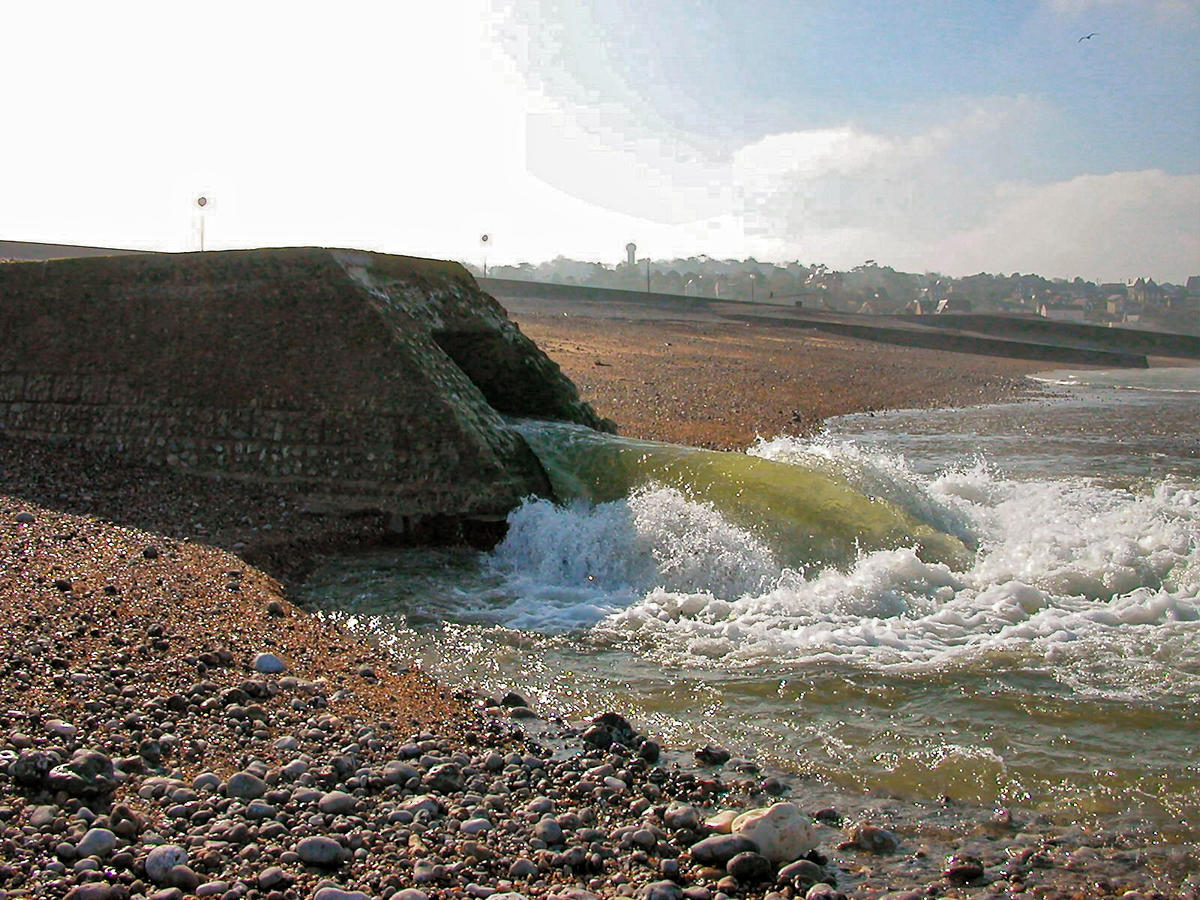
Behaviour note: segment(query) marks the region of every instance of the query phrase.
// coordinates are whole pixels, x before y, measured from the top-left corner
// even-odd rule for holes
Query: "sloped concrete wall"
[[[0,264],[0,428],[13,435],[51,441],[67,441],[215,476],[294,484],[338,504],[380,506],[405,519],[501,515],[530,493],[548,493],[549,487],[536,459],[521,438],[507,429],[488,394],[509,414],[562,419],[609,428],[580,400],[573,386],[458,264],[341,250],[285,249],[174,255],[145,255]],[[467,347],[469,373],[453,358]]]

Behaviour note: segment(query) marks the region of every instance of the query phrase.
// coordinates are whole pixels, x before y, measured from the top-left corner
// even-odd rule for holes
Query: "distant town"
[[[704,255],[663,261],[636,257],[636,244],[626,244],[626,259],[617,265],[560,258],[538,264],[486,266],[463,262],[474,276],[795,306],[866,315],[932,315],[955,312],[981,312],[1036,316],[1062,321],[1127,326],[1200,335],[1200,275],[1189,276],[1181,286],[1141,276],[1120,283],[1044,277],[1032,274],[979,274],[956,278],[932,272],[920,274],[901,272],[870,259],[848,271],[835,271],[822,264],[805,265],[797,261],[781,264],[748,260],[718,259]],[[100,247],[0,241],[0,262],[139,252]]]
[[[1054,320],[1119,325],[1200,334],[1200,275],[1189,277],[1182,286],[1139,277],[1124,282],[1048,279],[1034,274],[979,274],[956,278],[934,273],[905,273],[870,259],[848,271],[835,271],[824,265],[782,264],[701,256],[666,261],[635,257],[635,245],[629,245],[625,261],[615,265],[558,258],[546,263],[487,266],[486,277],[682,295],[716,299],[792,305],[855,314],[927,315],[951,312],[982,312],[1040,316]],[[485,275],[482,267],[466,264],[476,277]]]

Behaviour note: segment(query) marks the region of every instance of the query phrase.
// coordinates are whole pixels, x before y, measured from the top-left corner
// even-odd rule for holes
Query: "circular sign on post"
[[[197,204],[200,208],[204,208],[207,205],[208,201],[205,196],[202,196],[197,199]]]
[[[486,244],[490,241],[490,236],[485,233],[480,238],[482,244]]]

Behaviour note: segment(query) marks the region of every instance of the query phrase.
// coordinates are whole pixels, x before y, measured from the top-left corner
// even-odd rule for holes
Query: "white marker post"
[[[206,196],[201,196],[195,201],[200,211],[200,251],[204,253],[204,230],[205,220],[204,211],[209,201]]]

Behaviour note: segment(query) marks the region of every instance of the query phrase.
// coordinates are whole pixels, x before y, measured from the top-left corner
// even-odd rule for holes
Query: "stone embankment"
[[[113,452],[140,462],[255,483],[287,484],[332,508],[386,510],[399,530],[419,530],[422,523],[502,516],[525,496],[550,489],[539,464],[521,439],[503,426],[502,414],[563,419],[608,428],[580,399],[572,385],[458,264],[349,251],[286,249],[174,255],[137,255],[0,264],[0,431],[16,436]]]

